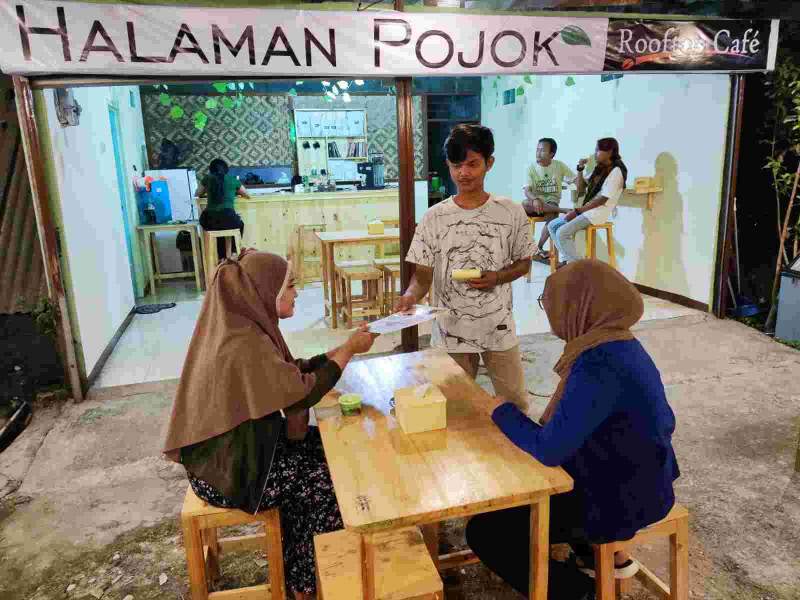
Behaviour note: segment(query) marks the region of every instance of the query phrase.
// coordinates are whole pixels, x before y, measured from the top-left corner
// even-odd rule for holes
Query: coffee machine
[[[359,175],[364,175],[364,182],[360,187],[363,189],[385,189],[384,172],[384,161],[382,153],[370,153],[369,161],[360,163],[357,166]]]

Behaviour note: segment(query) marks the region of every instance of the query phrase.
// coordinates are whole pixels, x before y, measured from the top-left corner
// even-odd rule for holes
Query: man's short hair
[[[557,151],[557,142],[552,138],[546,137],[539,139],[539,144],[543,142],[548,144],[552,155],[555,156]]]
[[[464,162],[470,150],[482,155],[487,162],[493,155],[495,146],[492,132],[489,128],[475,124],[460,124],[452,129],[444,145],[445,156],[450,163],[457,164]]]

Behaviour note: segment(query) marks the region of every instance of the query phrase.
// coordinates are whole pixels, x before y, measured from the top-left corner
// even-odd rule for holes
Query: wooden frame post
[[[412,85],[411,78],[396,78],[397,98],[397,118],[399,161],[399,205],[401,257],[405,258],[411,244],[416,226],[415,215],[414,160]],[[408,352],[418,351],[418,327],[403,329],[401,335],[403,351]],[[401,288],[404,292],[409,286],[413,272],[413,266],[402,259],[401,264]]]
[[[731,75],[731,98],[728,123],[725,157],[722,199],[718,225],[717,250],[712,305],[713,314],[719,318],[725,318],[730,299],[727,285],[733,254],[733,234],[734,222],[733,205],[737,187],[738,164],[740,149],[745,87],[744,74]]]
[[[82,382],[75,352],[74,342],[58,253],[57,238],[50,208],[49,196],[44,174],[43,159],[39,139],[39,131],[35,116],[33,94],[29,80],[24,77],[12,76],[16,101],[20,131],[31,189],[37,228],[42,254],[49,298],[54,308],[57,334],[66,376],[74,400],[79,403],[84,398]]]

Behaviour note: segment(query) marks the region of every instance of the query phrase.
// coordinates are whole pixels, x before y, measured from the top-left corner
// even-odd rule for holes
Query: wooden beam
[[[725,318],[730,300],[727,283],[733,257],[733,246],[734,224],[733,204],[737,191],[738,160],[739,160],[745,88],[745,79],[743,74],[731,75],[731,93],[724,169],[723,192],[718,224],[717,250],[712,311],[719,318]]]
[[[648,591],[656,596],[660,600],[670,600],[670,589],[663,581],[643,565],[640,565],[640,570],[636,573],[635,577]]]
[[[76,358],[74,342],[58,253],[57,238],[50,207],[49,194],[45,181],[43,157],[40,142],[40,134],[35,116],[33,95],[29,80],[24,77],[12,76],[16,101],[20,131],[31,188],[31,192],[47,282],[49,298],[54,307],[56,326],[66,377],[74,400],[79,403],[84,397],[81,375]]]
[[[473,551],[469,549],[441,555],[438,558],[438,570],[441,572],[479,563],[480,559],[475,555]]]
[[[401,257],[405,258],[411,244],[415,230],[414,153],[412,87],[412,78],[396,78],[397,98],[397,118],[399,165],[399,205]],[[403,350],[407,352],[413,352],[418,350],[418,327],[403,329],[401,335]],[[409,286],[413,272],[413,266],[402,259],[401,264],[401,288],[404,292]]]

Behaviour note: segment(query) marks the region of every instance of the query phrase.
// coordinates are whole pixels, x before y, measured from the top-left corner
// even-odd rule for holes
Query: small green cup
[[[339,397],[339,402],[343,417],[344,416],[350,416],[360,414],[361,410],[361,405],[362,399],[360,394],[352,393],[344,394]]]

